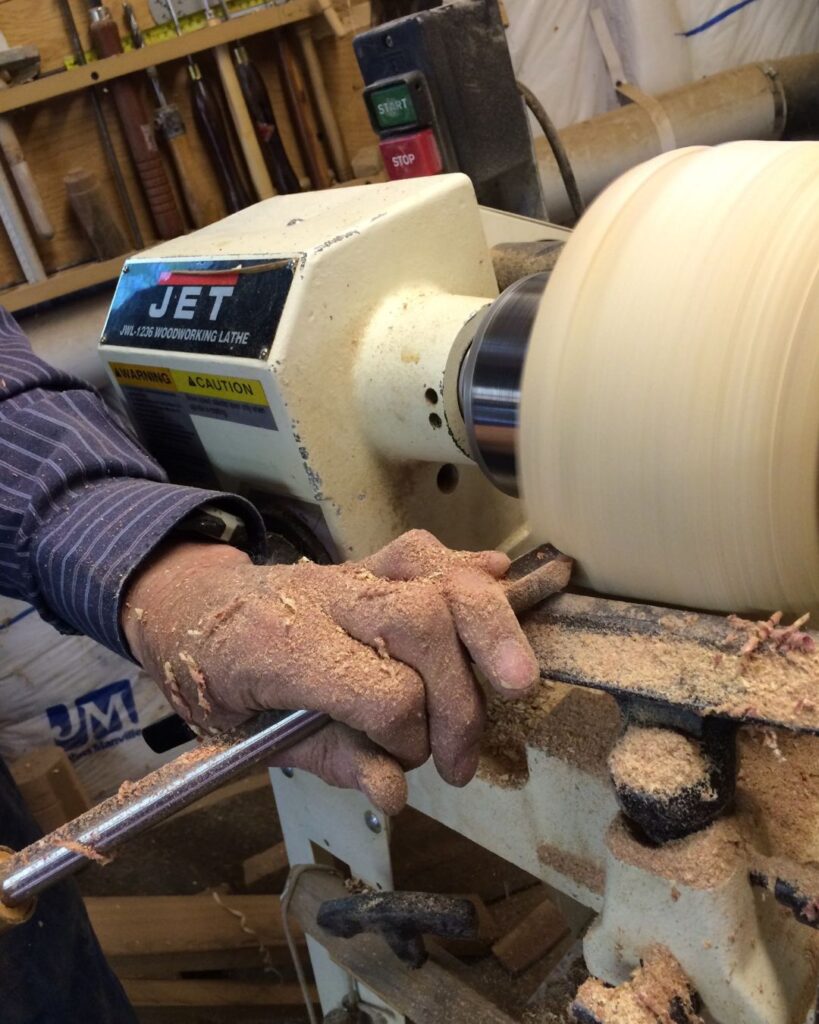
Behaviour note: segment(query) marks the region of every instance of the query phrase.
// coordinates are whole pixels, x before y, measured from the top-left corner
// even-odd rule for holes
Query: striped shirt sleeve
[[[239,517],[246,526],[253,555],[261,557],[265,545],[263,524],[256,510],[242,498],[168,483],[163,470],[123,427],[90,385],[55,369],[36,356],[14,319],[0,306],[0,593],[27,601],[62,632],[84,633],[116,652],[131,657],[119,623],[125,585],[136,569],[179,522],[203,506],[214,506]]]

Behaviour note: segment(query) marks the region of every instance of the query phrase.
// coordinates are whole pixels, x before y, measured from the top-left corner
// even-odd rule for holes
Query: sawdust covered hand
[[[122,625],[134,655],[163,688],[174,707],[187,721],[207,729],[228,729],[262,709],[308,709],[328,712],[336,722],[276,758],[272,764],[305,768],[334,785],[360,789],[386,813],[396,813],[406,802],[404,771],[419,766],[431,755],[444,780],[461,787],[475,775],[484,720],[483,694],[470,665],[474,661],[494,690],[511,697],[527,694],[538,677],[537,663],[507,600],[501,579],[510,567],[508,557],[496,552],[452,552],[427,533],[413,530],[363,562],[324,566],[304,561],[294,565],[256,566],[238,549],[213,543],[181,542],[162,549],[128,587]],[[565,587],[571,565],[566,561],[544,583],[543,594]]]

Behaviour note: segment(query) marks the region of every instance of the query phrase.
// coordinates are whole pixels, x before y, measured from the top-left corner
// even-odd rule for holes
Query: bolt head
[[[380,819],[372,810],[367,810],[364,815],[364,820],[368,829],[375,834],[379,834],[382,830],[382,825]]]
[[[288,778],[294,778],[294,769],[291,767],[284,767],[280,769],[284,776]]]

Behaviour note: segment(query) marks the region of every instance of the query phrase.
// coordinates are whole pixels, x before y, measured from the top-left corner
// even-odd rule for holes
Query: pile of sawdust
[[[616,785],[658,796],[671,796],[706,780],[711,766],[704,756],[699,743],[695,739],[670,729],[637,726],[631,725],[611,753],[608,763]]]

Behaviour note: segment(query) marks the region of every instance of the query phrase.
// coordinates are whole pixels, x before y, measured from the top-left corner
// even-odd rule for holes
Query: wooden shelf
[[[134,253],[130,252],[106,261],[85,263],[53,274],[41,282],[22,284],[0,292],[0,301],[5,308],[12,312],[28,308],[98,284],[116,280],[125,261]]]
[[[147,47],[95,61],[89,64],[0,91],[0,115],[88,88],[125,75],[144,70],[148,67],[180,59],[228,43],[282,27],[321,14],[322,10],[319,0],[289,0],[289,2],[195,31]]]

